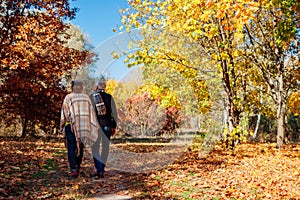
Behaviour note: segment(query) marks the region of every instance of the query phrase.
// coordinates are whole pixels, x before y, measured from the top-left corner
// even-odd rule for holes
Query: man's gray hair
[[[97,83],[98,90],[99,89],[105,89],[106,88],[106,84],[107,80],[104,76],[101,76]]]

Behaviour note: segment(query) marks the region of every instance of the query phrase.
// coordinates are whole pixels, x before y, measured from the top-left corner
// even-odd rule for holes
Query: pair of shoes
[[[80,169],[80,165],[75,165],[75,169],[70,171],[77,171],[79,176]]]
[[[98,178],[96,179],[104,178],[104,172],[96,172],[96,173],[91,175],[91,177]]]
[[[72,171],[70,174],[71,177],[73,178],[77,178],[79,174],[78,170],[76,171]]]
[[[104,178],[104,172],[97,172],[98,179],[99,178]]]

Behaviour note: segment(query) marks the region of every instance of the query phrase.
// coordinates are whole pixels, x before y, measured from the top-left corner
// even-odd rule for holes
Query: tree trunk
[[[284,116],[285,107],[282,101],[280,101],[280,102],[277,109],[277,148],[282,148],[284,140],[285,134],[285,126],[284,128],[285,122],[285,114]]]
[[[253,138],[256,139],[259,127],[260,124],[261,114],[258,114],[258,117],[255,129],[254,133]]]
[[[253,138],[256,139],[258,132],[261,118],[261,114],[259,112],[258,117],[254,133]],[[260,103],[263,104],[262,97],[262,86],[260,86]]]
[[[23,128],[21,136],[21,138],[25,138],[27,129],[28,121],[26,117],[25,118],[23,124]]]
[[[284,119],[283,114],[280,114],[280,115],[277,120],[277,148],[282,148],[284,140]]]
[[[283,100],[283,78],[282,73],[279,77],[278,81],[279,85],[278,98],[277,117],[277,148],[282,148],[284,140],[284,110],[285,108]]]
[[[235,127],[238,125],[239,121],[239,113],[234,111],[234,106],[235,106],[233,102],[233,98],[230,93],[230,95],[228,95],[228,104],[226,109],[227,111],[227,120],[228,132],[226,140],[226,148],[229,148],[234,149],[238,141],[237,139],[237,141],[233,138],[230,135]]]

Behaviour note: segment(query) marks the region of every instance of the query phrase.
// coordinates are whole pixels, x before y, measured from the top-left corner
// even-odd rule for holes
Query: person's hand
[[[116,132],[116,128],[112,128],[112,136],[114,136]]]
[[[67,148],[67,140],[65,136],[63,139],[64,147]]]
[[[64,126],[60,126],[59,131],[59,135],[64,136],[65,131],[65,127]]]

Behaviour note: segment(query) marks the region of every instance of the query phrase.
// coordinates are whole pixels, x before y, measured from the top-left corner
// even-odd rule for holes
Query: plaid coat
[[[61,111],[60,130],[63,134],[65,136],[64,126],[68,123],[70,123],[72,132],[76,135],[77,145],[79,148],[79,142],[82,141],[84,145],[90,145],[97,140],[99,127],[93,106],[91,102],[89,97],[85,94],[81,93],[69,93],[65,98],[63,102]]]

